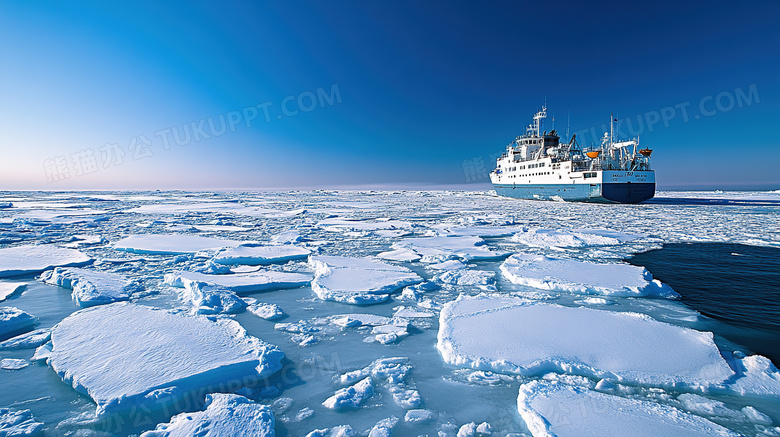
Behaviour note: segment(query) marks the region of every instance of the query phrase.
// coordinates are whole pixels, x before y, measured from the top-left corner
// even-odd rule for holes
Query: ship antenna
[[[614,116],[613,118],[613,114],[611,111],[610,118],[610,145],[611,147],[614,141],[613,133],[613,122]]]
[[[568,110],[567,127],[566,136],[569,141],[570,141],[569,133],[570,123],[570,109]]]

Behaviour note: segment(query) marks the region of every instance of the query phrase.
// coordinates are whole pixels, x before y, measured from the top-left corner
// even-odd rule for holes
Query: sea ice
[[[509,253],[489,250],[491,249],[485,245],[485,241],[478,237],[464,236],[440,236],[436,237],[407,238],[393,244],[391,248],[395,250],[406,249],[412,250],[418,255],[422,257],[421,262],[438,263],[449,259],[458,258],[464,261],[499,259],[505,257]]]
[[[86,307],[120,301],[129,300],[133,294],[141,291],[142,287],[137,283],[121,275],[99,271],[79,268],[66,268],[58,267],[53,270],[47,271],[41,275],[40,280],[51,285],[55,285],[72,290],[73,299],[82,307]]]
[[[249,273],[233,274],[223,274],[213,275],[196,272],[192,272],[180,271],[178,272],[166,274],[164,278],[164,282],[169,285],[176,287],[184,287],[185,281],[197,281],[220,285],[238,293],[245,293],[278,289],[299,287],[307,284],[311,281],[311,277],[307,275],[296,273],[269,271],[261,271]]]
[[[80,251],[75,249],[63,248],[50,244],[42,245],[28,245],[4,248],[0,249],[0,277],[8,277],[41,272],[48,269],[58,266],[82,266],[90,263],[92,259]]]
[[[391,357],[389,358],[380,358],[364,368],[352,371],[342,374],[339,378],[340,384],[350,384],[359,379],[370,377],[375,384],[379,384],[385,388],[391,393],[396,404],[405,409],[422,408],[422,399],[414,384],[409,378],[412,368],[408,363],[408,358],[402,357]]]
[[[7,437],[38,436],[43,430],[44,424],[36,422],[30,410],[13,410],[6,408],[0,408],[0,435]]]
[[[368,437],[389,437],[392,435],[393,429],[400,420],[396,417],[389,417],[378,422],[372,428],[369,432]]]
[[[458,270],[446,270],[434,276],[431,280],[438,284],[458,286],[475,286],[483,288],[487,288],[491,286],[495,283],[495,272],[478,270],[460,269]]]
[[[373,395],[374,389],[370,377],[367,377],[362,380],[349,387],[339,389],[335,394],[324,401],[323,404],[326,408],[333,409],[352,409],[359,408],[365,400]]]
[[[21,333],[31,330],[37,322],[37,318],[24,311],[14,307],[0,307],[0,339],[5,339],[15,335]]]
[[[539,255],[515,254],[504,261],[499,268],[507,279],[516,284],[547,290],[563,291],[584,294],[598,294],[614,296],[628,296],[632,297],[649,296],[672,298],[680,296],[670,288],[657,280],[652,279],[652,275],[644,268],[623,263],[607,264],[586,262],[569,259],[552,258]]]
[[[241,436],[272,437],[276,434],[274,428],[275,424],[274,417],[270,407],[258,404],[242,396],[231,394],[216,393],[206,395],[206,410],[192,413],[182,413],[172,417],[169,423],[159,424],[154,431],[143,432],[142,437],[211,436]]]
[[[453,365],[477,369],[525,375],[541,375],[552,371],[601,378],[605,377],[622,382],[654,386],[707,388],[724,382],[734,374],[715,346],[712,334],[667,324],[637,313],[618,313],[582,307],[574,308],[507,297],[483,295],[473,297],[463,296],[445,305],[441,312],[437,347],[446,362]]]
[[[248,306],[247,310],[261,318],[268,320],[275,320],[284,317],[286,314],[280,306],[276,304],[262,303],[255,303]]]
[[[194,280],[182,279],[185,288],[179,292],[179,298],[183,301],[189,303],[193,306],[193,312],[199,314],[231,314],[241,312],[247,307],[247,303],[239,297],[231,290],[223,286]]]
[[[30,364],[28,360],[22,359],[17,359],[8,358],[0,360],[0,369],[9,370],[19,370],[26,367]]]
[[[558,247],[575,248],[591,246],[601,246],[614,245],[634,240],[640,238],[640,235],[635,235],[602,229],[590,229],[564,230],[540,228],[534,228],[530,229],[524,229],[512,236],[511,241],[522,243],[528,246],[537,247]]]
[[[305,258],[312,252],[307,249],[291,245],[267,245],[257,246],[241,245],[241,246],[224,249],[216,254],[213,261],[219,264],[230,265],[263,265],[286,262],[292,260]]]
[[[239,245],[238,241],[182,234],[144,234],[140,235],[132,235],[114,243],[113,246],[116,249],[139,254],[157,254],[166,255],[193,254],[205,250],[214,250]]]
[[[267,376],[279,370],[284,355],[277,347],[251,336],[235,321],[228,319],[218,319],[215,323],[204,316],[187,315],[130,303],[114,303],[81,310],[64,319],[52,329],[52,350],[48,363],[59,376],[77,390],[90,396],[96,403],[98,416],[135,407],[156,408],[168,401],[175,401],[196,389],[225,390],[224,381]]]
[[[24,289],[26,285],[23,283],[14,283],[4,282],[0,281],[0,303],[10,297]]]
[[[410,249],[402,248],[394,250],[382,252],[376,255],[379,258],[395,261],[406,262],[414,261],[418,260],[422,257],[412,250]]]
[[[418,283],[424,281],[417,274],[406,268],[385,263],[374,259],[337,256],[310,256],[309,261],[315,271],[315,277],[312,283],[312,289],[320,299],[352,304],[369,304],[381,302],[387,300],[389,294],[405,286]]]
[[[534,437],[638,436],[724,436],[737,436],[737,434],[704,418],[686,413],[671,407],[647,401],[620,397],[589,390],[585,388],[555,382],[541,381],[533,381],[521,386],[517,401],[519,412]]]
[[[50,329],[37,329],[11,338],[0,343],[0,350],[7,350],[20,349],[35,348],[49,341],[50,337]]]
[[[435,419],[436,415],[433,411],[424,409],[413,409],[407,411],[404,417],[404,421],[407,422],[418,423],[431,421]]]

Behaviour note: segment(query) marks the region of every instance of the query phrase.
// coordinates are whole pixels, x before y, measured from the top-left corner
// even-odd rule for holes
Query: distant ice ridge
[[[12,410],[8,408],[0,408],[0,435],[7,437],[37,436],[43,432],[44,423],[36,422],[30,410]]]
[[[81,266],[91,263],[92,259],[80,251],[75,249],[62,248],[51,244],[43,245],[29,245],[4,248],[0,249],[0,277],[8,277],[35,273],[39,273],[57,266]]]
[[[64,319],[52,329],[50,357],[47,362],[58,375],[77,390],[90,396],[97,405],[96,413],[99,417],[138,406],[151,409],[159,408],[167,402],[174,401],[194,390],[205,389],[212,391],[228,390],[225,384],[228,380],[236,381],[267,376],[279,370],[284,354],[275,346],[251,336],[235,321],[228,319],[219,319],[215,322],[203,316],[194,316],[128,303],[115,303],[81,310]]]
[[[512,236],[511,241],[522,243],[529,246],[538,247],[560,247],[575,248],[591,246],[601,246],[614,245],[635,240],[644,236],[602,229],[591,229],[561,230],[542,228],[532,228],[530,229],[524,229]]]
[[[315,270],[315,277],[312,283],[312,289],[320,299],[352,304],[371,304],[388,300],[389,294],[405,286],[423,282],[422,278],[407,268],[393,265],[369,258],[357,258],[341,256],[311,256],[308,261]]]
[[[82,307],[86,307],[120,301],[129,300],[133,294],[142,291],[142,287],[137,283],[121,275],[99,271],[79,268],[66,268],[58,267],[53,270],[47,271],[41,275],[40,280],[51,285],[55,285],[72,290],[73,299]]]
[[[678,294],[668,286],[653,278],[645,268],[623,263],[615,264],[594,263],[567,259],[553,258],[540,255],[515,254],[505,260],[500,267],[502,273],[507,279],[516,284],[547,290],[561,291],[584,294],[599,294],[613,296],[637,297],[646,296],[677,298]]]
[[[285,262],[297,259],[304,259],[312,252],[304,248],[291,245],[239,245],[241,246],[224,249],[216,254],[213,261],[219,264],[230,265],[264,265]]]
[[[140,254],[153,254],[168,255],[191,254],[206,250],[214,250],[229,247],[238,246],[240,242],[233,240],[205,237],[195,235],[179,234],[140,234],[129,236],[118,241],[113,244],[114,249]]]
[[[275,423],[273,414],[270,407],[258,404],[242,396],[231,394],[218,394],[206,394],[206,410],[192,413],[182,413],[172,417],[169,423],[159,424],[154,431],[148,431],[142,434],[141,437],[209,436],[244,436],[271,437],[275,436]]]
[[[406,238],[391,245],[392,251],[380,253],[377,257],[389,259],[398,260],[400,255],[404,255],[405,260],[413,260],[420,258],[421,262],[437,263],[456,258],[466,261],[500,259],[509,254],[505,252],[491,250],[481,238],[473,236],[436,236],[438,237]],[[417,258],[411,256],[415,254]]]
[[[0,307],[0,339],[5,339],[15,335],[21,333],[31,330],[37,322],[37,318],[26,312],[15,307]]]
[[[164,275],[164,283],[176,287],[185,287],[186,281],[196,281],[223,286],[237,293],[246,293],[304,286],[311,282],[311,277],[305,274],[273,271],[259,271],[250,273],[230,274],[218,274],[214,275],[195,272],[180,271]]]
[[[701,332],[660,322],[641,314],[612,312],[587,308],[573,308],[510,297],[483,295],[473,297],[463,296],[445,305],[441,312],[437,347],[446,362],[456,366],[531,376],[557,372],[609,379],[639,385],[704,389],[724,384],[734,373],[720,354],[710,332]]]
[[[737,437],[737,434],[704,418],[683,412],[674,408],[647,401],[625,398],[560,383],[536,380],[521,386],[517,400],[518,411],[534,437],[573,437],[634,436],[638,437],[679,436],[703,437],[708,436]]]

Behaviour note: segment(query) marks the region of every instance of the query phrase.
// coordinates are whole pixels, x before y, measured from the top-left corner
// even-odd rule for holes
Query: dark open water
[[[714,333],[745,347],[750,351],[769,357],[776,365],[780,365],[780,249],[776,248],[723,243],[675,243],[666,245],[660,249],[637,254],[627,262],[646,267],[656,278],[668,284],[682,296],[683,302],[703,314],[721,322],[710,324]]]

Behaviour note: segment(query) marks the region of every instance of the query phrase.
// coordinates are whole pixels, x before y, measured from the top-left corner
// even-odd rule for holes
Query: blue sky
[[[780,189],[780,79],[780,35],[775,22],[780,6],[775,0],[741,2],[490,2],[342,1],[324,2],[1,2],[0,12],[0,189],[182,189],[484,186],[494,155],[526,127],[534,111],[547,99],[550,113],[544,128],[565,132],[570,113],[570,129],[588,143],[614,111],[626,136],[639,134],[643,145],[653,148],[659,188]]]

